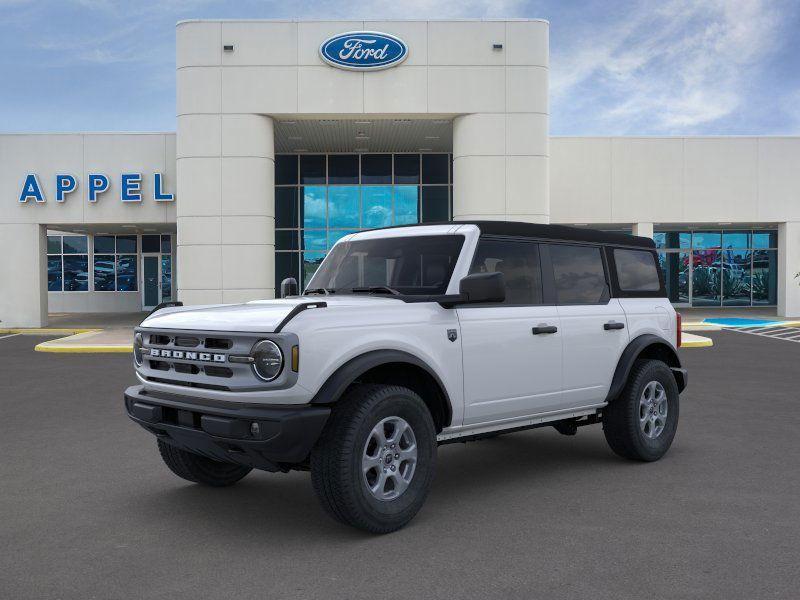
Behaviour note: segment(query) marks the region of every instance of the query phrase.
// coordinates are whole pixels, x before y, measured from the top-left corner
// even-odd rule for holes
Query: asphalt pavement
[[[313,494],[308,473],[273,474],[254,472],[233,488],[209,489],[179,480],[161,463],[153,437],[129,421],[123,410],[122,390],[135,382],[129,355],[63,355],[32,352],[41,337],[17,336],[0,340],[0,598],[128,599],[137,598],[380,598],[384,599],[553,598],[699,598],[800,598],[800,369],[800,344],[723,331],[708,334],[716,343],[712,348],[683,350],[681,356],[690,373],[690,388],[682,395],[680,423],[672,450],[658,463],[640,464],[618,459],[607,446],[599,426],[583,428],[572,438],[548,428],[440,448],[438,473],[427,503],[408,527],[394,534],[376,537],[336,524],[323,513]]]

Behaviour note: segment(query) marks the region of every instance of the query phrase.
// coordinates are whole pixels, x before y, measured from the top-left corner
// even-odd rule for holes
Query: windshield
[[[423,236],[394,237],[343,242],[337,244],[325,259],[307,286],[306,292],[331,293],[348,293],[361,292],[412,295],[444,295],[465,238],[459,235]]]

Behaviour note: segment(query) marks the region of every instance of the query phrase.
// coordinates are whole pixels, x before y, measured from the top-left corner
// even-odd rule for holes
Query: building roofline
[[[176,135],[176,131],[66,131],[44,132],[12,131],[10,132],[0,132],[0,136],[4,137],[11,136],[31,136],[74,135],[88,136],[101,135]]]
[[[412,22],[539,22],[550,25],[550,20],[538,18],[420,18],[386,19],[377,18],[371,19],[312,19],[290,18],[288,19],[184,19],[176,22],[176,27],[184,24],[195,23],[326,23],[349,22],[384,22],[388,23],[395,22],[403,23]]]

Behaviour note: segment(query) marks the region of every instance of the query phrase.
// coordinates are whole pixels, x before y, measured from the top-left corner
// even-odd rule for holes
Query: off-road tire
[[[217,487],[223,487],[232,485],[236,483],[249,473],[252,469],[248,467],[231,463],[216,461],[181,449],[162,441],[158,440],[158,449],[164,462],[174,474],[188,481],[205,485]]]
[[[637,360],[634,364],[622,393],[605,408],[602,415],[603,430],[608,444],[617,455],[628,459],[648,462],[660,459],[670,448],[676,432],[679,413],[679,392],[673,373],[664,362],[656,360]],[[640,426],[639,412],[640,408],[640,398],[646,385],[651,381],[659,382],[663,387],[667,397],[667,411],[666,422],[661,433],[654,439],[647,437]]]
[[[400,529],[416,515],[426,498],[434,476],[437,451],[436,433],[431,413],[419,395],[404,387],[392,385],[358,385],[334,405],[331,416],[311,454],[311,473],[313,488],[323,507],[330,516],[342,523],[373,533],[384,534]],[[387,417],[400,417],[410,425],[416,438],[417,460],[413,477],[402,495],[392,500],[377,500],[370,492],[362,472],[362,457],[365,445],[374,427]]]

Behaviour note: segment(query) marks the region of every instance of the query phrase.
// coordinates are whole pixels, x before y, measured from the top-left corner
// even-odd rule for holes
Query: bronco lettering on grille
[[[213,362],[222,363],[226,362],[226,355],[222,354],[199,352],[192,352],[175,350],[151,348],[148,353],[152,357],[179,359],[194,360],[204,362]]]

